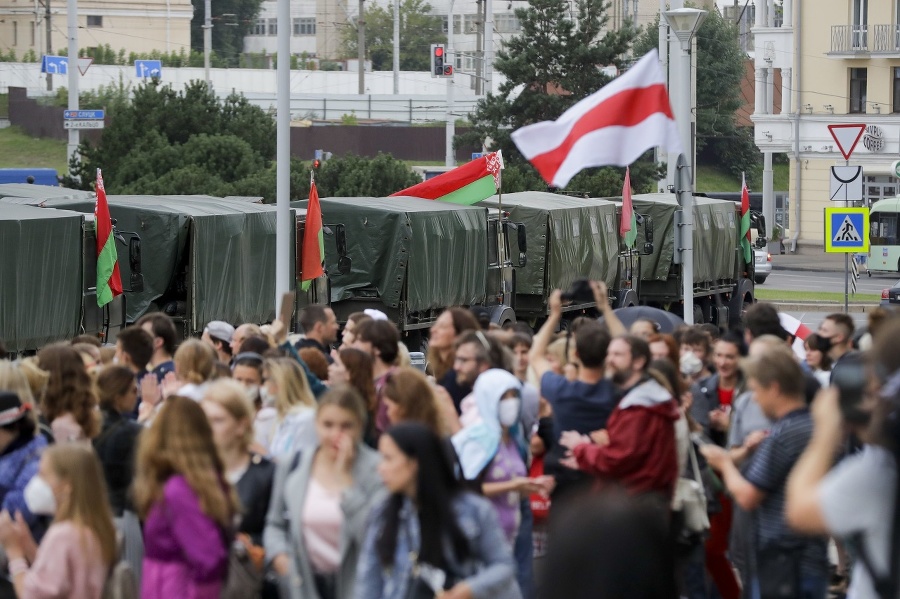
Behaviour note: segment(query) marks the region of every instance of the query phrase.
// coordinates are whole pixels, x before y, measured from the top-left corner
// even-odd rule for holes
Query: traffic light
[[[450,58],[446,52],[445,44],[431,44],[431,71],[432,77],[452,77],[453,73],[453,67]]]

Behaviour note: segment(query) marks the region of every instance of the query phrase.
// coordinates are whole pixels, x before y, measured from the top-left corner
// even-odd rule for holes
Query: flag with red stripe
[[[607,165],[628,166],[648,149],[658,146],[672,153],[683,153],[682,147],[665,84],[664,74],[659,64],[657,52],[653,50],[642,58],[624,74],[573,106],[555,121],[545,121],[522,127],[512,133],[512,138],[518,148],[539,172],[547,183],[562,188],[582,169]]]
[[[98,167],[96,183],[95,221],[97,261],[97,276],[96,293],[98,306],[103,306],[111,301],[115,297],[123,293],[111,220],[101,171]]]
[[[307,215],[302,242],[301,269],[301,289],[308,290],[312,280],[324,275],[324,270],[322,264],[324,260],[324,243],[321,207],[315,182],[312,178],[307,207]]]
[[[745,176],[742,172],[742,187],[740,212],[741,218],[740,223],[741,245],[744,257],[745,263],[750,264],[753,260],[753,251],[751,245],[751,236],[750,229],[751,221],[749,207],[749,191],[746,182]]]

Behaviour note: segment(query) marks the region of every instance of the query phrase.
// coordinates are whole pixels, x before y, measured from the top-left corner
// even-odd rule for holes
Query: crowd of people
[[[723,332],[709,324],[666,330],[651,316],[625,324],[611,308],[604,284],[590,282],[600,317],[567,318],[560,290],[548,298],[548,317],[536,332],[522,322],[499,327],[482,311],[457,306],[444,311],[431,328],[424,370],[415,366],[396,326],[374,309],[350,315],[342,330],[331,308],[314,304],[301,310],[299,335],[277,320],[267,325],[209,322],[200,338],[180,341],[174,322],[162,313],[148,314],[121,332],[112,346],[86,336],[44,347],[33,356],[0,361],[0,597],[34,599],[70,597],[353,599],[825,598],[830,591],[858,599],[900,598],[896,456],[900,448],[900,319],[876,310],[863,337],[845,314],[831,314],[803,341],[786,332],[773,305],[749,306],[740,328]]]

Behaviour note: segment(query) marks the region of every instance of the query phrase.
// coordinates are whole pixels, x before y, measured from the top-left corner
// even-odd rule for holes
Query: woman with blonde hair
[[[151,427],[142,433],[138,451],[136,475],[133,490],[135,506],[144,523],[145,555],[143,565],[141,595],[142,599],[171,599],[175,597],[188,597],[192,599],[219,599],[227,569],[228,553],[225,531],[230,531],[237,511],[237,499],[227,482],[224,466],[214,442],[212,431],[203,409],[191,398],[175,396],[166,401]]]
[[[37,353],[38,366],[49,373],[49,380],[40,408],[43,416],[49,424],[55,441],[59,443],[90,440],[98,435],[100,428],[100,421],[97,409],[97,399],[92,381],[79,354],[70,344],[59,343],[46,346]]]
[[[387,408],[387,415],[392,425],[402,422],[418,422],[425,425],[433,432],[441,437],[445,436],[449,431],[440,414],[437,401],[430,383],[424,374],[413,368],[399,368],[388,376],[385,387],[384,398]]]
[[[296,361],[290,358],[270,358],[265,361],[263,366],[264,382],[259,391],[263,401],[263,407],[257,415],[254,427],[256,440],[275,460],[288,457],[297,450],[314,446],[316,442],[315,423],[315,410],[316,402],[303,369]]]
[[[207,385],[214,375],[217,357],[213,348],[207,344],[197,339],[189,339],[180,345],[174,354],[175,376],[178,382],[175,392],[179,395],[192,398],[196,401],[200,400]]]
[[[379,455],[361,442],[367,410],[359,393],[347,386],[338,386],[323,395],[319,403],[315,421],[319,442],[317,446],[301,452],[278,465],[264,536],[266,552],[280,580],[282,599],[352,599],[356,570],[370,509],[383,497],[383,485],[377,473]]]
[[[34,486],[33,501],[54,514],[54,519],[39,548],[8,511],[0,514],[0,541],[9,559],[9,572],[19,599],[41,599],[49,597],[69,597],[81,599],[100,599],[108,573],[116,558],[116,535],[100,465],[92,449],[87,445],[71,444],[48,447],[41,460],[39,471],[30,484]]]

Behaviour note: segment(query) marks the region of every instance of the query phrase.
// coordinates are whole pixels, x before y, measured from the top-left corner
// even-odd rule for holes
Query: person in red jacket
[[[571,450],[565,465],[592,474],[600,479],[602,485],[617,484],[631,494],[655,493],[671,500],[679,472],[677,457],[674,424],[681,416],[671,391],[647,372],[652,355],[645,339],[630,335],[623,335],[612,340],[607,353],[606,368],[622,398],[609,418],[606,430],[599,431],[588,437],[571,431],[563,434],[560,442]]]

